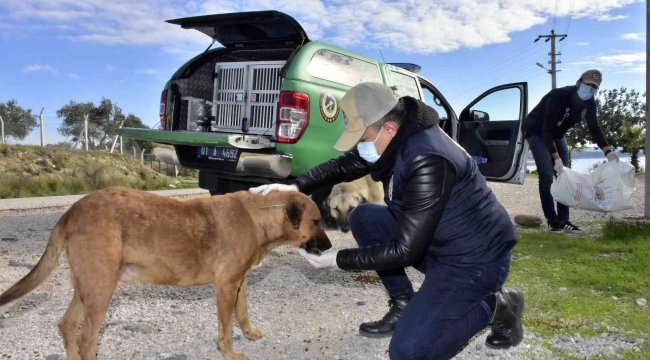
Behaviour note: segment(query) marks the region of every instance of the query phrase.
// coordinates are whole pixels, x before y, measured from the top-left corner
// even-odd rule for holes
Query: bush
[[[172,180],[166,176],[155,173],[132,157],[116,155],[98,151],[74,151],[51,147],[44,148],[33,146],[0,145],[0,181],[0,198],[32,197],[62,195],[83,194],[109,187],[118,186],[144,190],[153,190],[166,189]]]

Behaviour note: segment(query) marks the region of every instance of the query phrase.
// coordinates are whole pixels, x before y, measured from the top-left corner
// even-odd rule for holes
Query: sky
[[[181,17],[253,10],[279,10],[292,16],[302,25],[310,39],[332,44],[381,60],[382,56],[388,62],[411,62],[422,66],[421,75],[434,83],[458,113],[485,90],[505,83],[528,82],[529,112],[551,88],[551,76],[535,64],[539,62],[548,67],[550,43],[533,41],[541,34],[547,34],[553,29],[559,34],[569,34],[557,47],[561,54],[557,82],[559,87],[573,84],[586,69],[597,68],[603,72],[602,90],[624,86],[645,92],[646,33],[645,1],[639,0],[359,0],[189,0],[141,0],[137,2],[111,0],[0,0],[0,102],[16,99],[20,105],[38,114],[43,107],[46,144],[66,140],[55,131],[60,122],[55,112],[70,101],[98,103],[102,97],[112,99],[126,114],[133,113],[151,127],[158,122],[160,94],[166,82],[182,64],[205,49],[211,42],[210,37],[193,30],[186,30],[163,21]],[[37,127],[23,143],[40,144],[40,131]]]

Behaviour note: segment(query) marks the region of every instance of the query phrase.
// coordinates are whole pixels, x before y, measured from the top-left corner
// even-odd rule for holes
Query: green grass
[[[640,298],[650,299],[650,233],[649,229],[613,228],[604,224],[602,231],[594,225],[584,236],[571,236],[551,234],[544,232],[526,232],[520,234],[520,241],[513,251],[514,259],[507,284],[520,287],[526,293],[526,308],[524,321],[527,331],[537,333],[548,339],[558,334],[573,335],[577,333],[584,337],[593,336],[601,332],[607,332],[607,326],[618,328],[626,336],[634,336],[650,340],[650,307],[639,307],[634,300]],[[645,347],[640,353],[627,353],[625,359],[650,359],[650,347]],[[595,328],[595,323],[599,323],[601,328]]]
[[[102,165],[98,166],[89,166],[79,171],[75,171],[74,176],[66,177],[61,177],[55,174],[40,174],[36,176],[28,175],[0,174],[0,198],[15,198],[49,196],[85,194],[97,190],[113,186],[120,186],[143,190],[158,190],[167,189],[166,182],[157,181],[142,173],[139,178],[133,178],[117,175],[108,175]]]
[[[169,184],[174,184],[175,188],[198,188],[198,180],[195,171],[184,170],[181,177],[173,178],[156,172],[132,157],[126,155],[112,154],[105,151],[77,151],[48,147],[12,145],[0,145],[0,198],[14,198],[48,196],[85,194],[100,189],[113,186],[120,186],[143,190],[159,190],[171,188]]]

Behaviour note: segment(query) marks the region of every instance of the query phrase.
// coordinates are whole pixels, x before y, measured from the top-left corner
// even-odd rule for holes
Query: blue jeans
[[[478,332],[487,327],[493,314],[485,300],[491,294],[500,290],[509,273],[511,256],[508,254],[493,266],[463,268],[437,263],[430,255],[416,268],[425,274],[425,279],[420,289],[406,307],[392,337],[389,350],[390,358],[394,360],[435,359],[450,359]],[[396,220],[385,205],[362,204],[351,213],[350,226],[355,239],[360,247],[384,244],[397,236]],[[404,269],[380,271],[377,272],[390,295],[414,291]]]
[[[549,151],[543,138],[537,135],[533,135],[527,139],[531,151],[533,155],[539,176],[539,193],[543,211],[546,218],[549,222],[556,222],[563,223],[569,221],[569,208],[561,203],[557,203],[557,214],[555,208],[555,202],[551,194],[551,187],[554,177],[554,161]],[[565,167],[569,167],[569,151],[566,139],[564,137],[554,139],[555,145]]]

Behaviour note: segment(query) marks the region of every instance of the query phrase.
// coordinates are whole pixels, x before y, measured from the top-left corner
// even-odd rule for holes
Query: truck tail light
[[[309,124],[309,95],[302,93],[281,91],[279,98],[279,106],[277,124],[277,134],[278,142],[292,144],[298,142]]]
[[[168,95],[168,90],[166,89],[161,92],[160,109],[159,113],[160,119],[160,125],[161,129],[166,130],[166,111]]]

